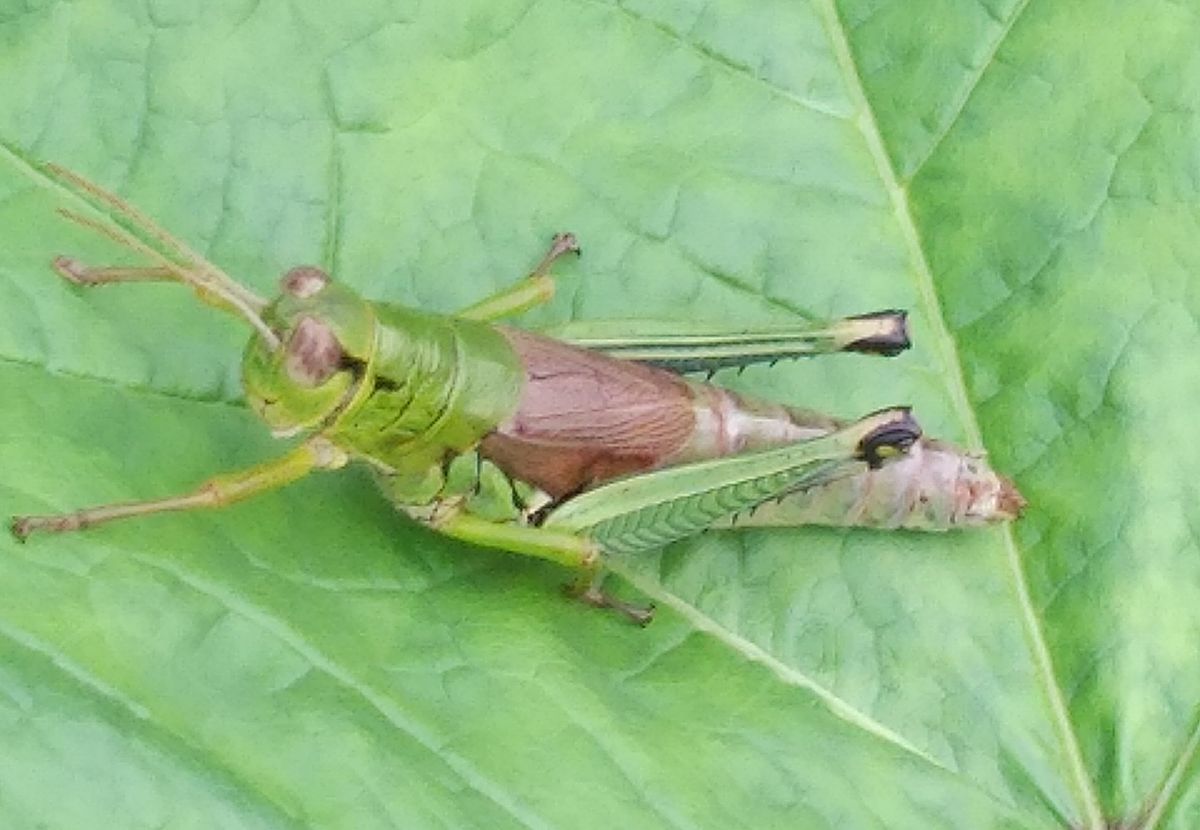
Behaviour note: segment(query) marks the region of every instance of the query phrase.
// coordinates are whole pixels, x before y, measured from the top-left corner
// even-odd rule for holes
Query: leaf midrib
[[[932,328],[932,336],[951,375],[946,383],[954,408],[972,446],[982,446],[981,431],[969,398],[956,345],[942,313],[918,229],[911,213],[907,194],[893,168],[856,66],[845,28],[833,0],[817,0],[816,7],[825,20],[832,46],[849,93],[860,111],[855,123],[863,135],[892,204],[914,268],[917,288]],[[1002,532],[1006,556],[1026,629],[1038,663],[1038,670],[1051,705],[1059,734],[1084,811],[1091,826],[1101,828],[1104,824],[1098,800],[1090,777],[1087,773],[1079,745],[1028,588],[1015,539],[1010,529],[1005,528]],[[137,391],[200,403],[217,403],[227,406],[240,406],[229,400],[208,400],[170,393],[151,388],[134,387]],[[22,156],[9,150],[11,156],[37,178],[42,179],[37,170]],[[88,377],[92,381],[126,386],[111,379]],[[26,362],[0,356],[0,360],[30,365]],[[961,101],[965,109],[973,84]],[[940,139],[928,152],[932,155],[940,144]],[[991,60],[978,71],[981,78]],[[732,69],[745,72],[744,68],[726,64]],[[1003,34],[992,53],[999,49]],[[797,105],[809,105],[795,98]],[[907,746],[902,737],[897,743]]]
[[[932,274],[910,206],[907,191],[901,184],[886,148],[856,64],[845,27],[833,0],[815,0],[816,8],[825,20],[834,53],[850,95],[860,111],[855,123],[862,135],[890,200],[915,273],[915,283],[932,330],[932,336],[950,373],[946,384],[952,403],[972,447],[983,448],[982,432],[968,396],[961,359],[937,297]],[[1096,830],[1103,830],[1105,822],[1096,791],[1086,768],[1082,753],[1027,584],[1011,525],[1006,524],[999,530],[1025,628],[1068,764],[1087,824]],[[961,104],[961,110],[1010,31],[1011,25],[997,41]]]
[[[709,635],[749,661],[761,664],[769,669],[784,683],[807,690],[824,703],[833,714],[868,733],[911,754],[941,771],[953,773],[949,768],[890,728],[854,706],[803,672],[781,660],[754,642],[730,630],[695,606],[667,589],[662,583],[646,581],[635,571],[625,568],[619,560],[614,560],[608,568],[647,596],[672,608],[696,630]]]

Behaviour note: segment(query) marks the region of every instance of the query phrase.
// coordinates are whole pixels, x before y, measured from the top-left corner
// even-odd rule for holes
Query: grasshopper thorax
[[[322,428],[333,421],[352,399],[373,362],[375,346],[375,320],[371,305],[346,287],[333,283],[322,270],[305,265],[288,271],[281,280],[281,294],[263,310],[263,319],[279,338],[280,345],[274,349],[261,335],[252,338],[243,356],[242,379],[249,404],[278,436]]]

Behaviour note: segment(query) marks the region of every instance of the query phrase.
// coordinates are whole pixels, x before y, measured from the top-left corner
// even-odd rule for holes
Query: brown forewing
[[[660,466],[685,445],[695,425],[693,398],[685,381],[670,372],[608,357],[528,332],[500,327],[524,365],[526,380],[515,415],[482,441],[481,452],[513,477],[536,485],[556,498],[615,476]]]

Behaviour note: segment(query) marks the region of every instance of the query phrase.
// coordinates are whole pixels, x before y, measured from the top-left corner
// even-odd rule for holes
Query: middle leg
[[[614,610],[641,626],[648,624],[653,616],[653,606],[641,606],[622,601],[602,590],[604,576],[601,547],[594,541],[579,534],[543,528],[492,522],[464,512],[440,517],[435,514],[425,522],[430,528],[445,535],[468,543],[548,560],[576,570],[580,575],[565,587],[566,593],[594,607]]]
[[[554,262],[568,253],[580,254],[580,250],[575,236],[570,233],[560,233],[555,235],[550,247],[534,270],[528,276],[514,284],[458,312],[457,316],[475,320],[492,321],[522,313],[550,300],[555,293],[555,284],[549,273]]]

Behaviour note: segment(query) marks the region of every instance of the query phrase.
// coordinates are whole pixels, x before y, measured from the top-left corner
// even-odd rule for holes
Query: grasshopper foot
[[[52,259],[51,266],[56,273],[65,280],[75,285],[87,287],[124,282],[170,281],[176,278],[167,266],[135,267],[118,266],[112,267],[91,267],[72,257],[60,255]]]
[[[72,257],[60,255],[55,257],[51,262],[51,266],[56,273],[67,281],[77,285],[86,286],[93,284],[93,281],[88,279],[87,268],[78,260]]]
[[[575,235],[569,232],[561,232],[555,234],[552,240],[551,247],[547,256],[552,260],[557,258],[567,253],[573,253],[580,256],[582,252]]]
[[[28,537],[36,528],[36,523],[32,522],[32,517],[22,516],[14,516],[10,522],[10,531],[15,538],[20,542],[25,542]]]
[[[86,518],[77,514],[64,514],[51,516],[14,516],[10,523],[10,531],[19,542],[25,542],[29,536],[38,531],[51,532],[67,532],[85,529],[89,523]]]
[[[564,591],[567,595],[582,601],[593,607],[610,609],[615,611],[641,627],[647,626],[653,619],[655,611],[655,605],[640,605],[623,601],[602,590],[603,574],[595,577],[584,577],[575,582],[564,585]]]

